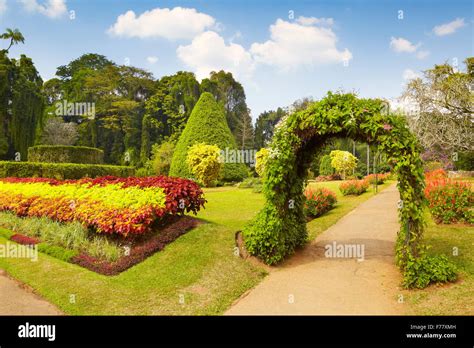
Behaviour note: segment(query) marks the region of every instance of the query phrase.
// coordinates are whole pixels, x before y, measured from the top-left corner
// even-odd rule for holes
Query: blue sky
[[[53,77],[57,67],[89,52],[102,54],[119,64],[127,63],[151,71],[156,78],[183,70],[194,71],[198,78],[205,77],[210,70],[224,69],[232,72],[245,87],[248,103],[254,118],[262,111],[288,105],[296,99],[307,96],[321,97],[329,90],[357,91],[363,97],[395,98],[400,95],[405,81],[437,63],[458,61],[460,66],[466,57],[474,55],[473,32],[473,2],[468,0],[440,1],[337,1],[251,1],[245,0],[191,1],[119,0],[0,0],[0,12],[1,30],[7,27],[19,28],[26,39],[25,44],[11,48],[11,56],[15,57],[22,53],[32,57],[44,80]]]

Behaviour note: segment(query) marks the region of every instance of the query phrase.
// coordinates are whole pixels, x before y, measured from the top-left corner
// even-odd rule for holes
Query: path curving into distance
[[[392,185],[360,205],[320,235],[304,249],[299,251],[281,266],[272,268],[269,275],[257,286],[239,299],[225,314],[230,315],[400,315],[405,313],[403,301],[399,301],[401,292],[401,274],[395,263],[395,242],[399,227],[397,205],[399,195],[396,185]],[[326,256],[326,245],[331,245],[337,256],[341,254],[341,247],[345,250],[344,258]],[[359,254],[363,249],[364,255],[362,262],[357,260]]]

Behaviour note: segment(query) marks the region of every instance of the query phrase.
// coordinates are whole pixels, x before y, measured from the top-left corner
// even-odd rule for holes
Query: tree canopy
[[[409,126],[417,136],[425,149],[434,149],[449,155],[456,151],[474,151],[474,57],[470,57],[465,60],[465,71],[461,70],[457,67],[447,63],[435,66],[431,69],[425,70],[423,78],[415,78],[409,82],[404,93],[404,98],[416,106],[416,110],[412,115],[408,115]]]
[[[34,145],[36,139],[43,120],[44,104],[44,97],[42,93],[42,86],[43,82],[31,59],[22,54],[19,59],[10,59],[7,55],[7,51],[0,51],[0,158],[13,160],[14,159],[26,159],[28,147]],[[20,154],[19,158],[16,154]]]

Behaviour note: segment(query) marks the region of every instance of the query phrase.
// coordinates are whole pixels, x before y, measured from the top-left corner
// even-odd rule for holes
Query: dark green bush
[[[319,175],[326,176],[328,176],[334,174],[334,169],[331,165],[331,159],[329,155],[325,155],[322,157],[321,158],[319,170]]]
[[[134,176],[136,170],[132,167],[105,165],[83,164],[61,163],[48,163],[24,162],[0,161],[0,177],[40,177],[60,179],[79,179],[85,177],[96,177],[112,175],[113,176],[123,177]]]
[[[104,152],[97,148],[81,146],[48,145],[40,145],[38,146],[30,147],[28,150],[28,162],[62,163],[96,164],[103,164]]]
[[[426,287],[432,283],[442,283],[455,281],[457,279],[456,268],[444,255],[429,256],[425,254],[416,259],[412,258],[408,261],[404,271],[403,285],[407,288],[419,288],[421,289]]]
[[[79,253],[78,251],[74,250],[66,249],[62,247],[59,246],[49,245],[45,243],[39,243],[38,246],[38,251],[56,258],[64,261],[69,262],[73,257],[78,255]]]
[[[225,163],[224,166],[222,176],[224,181],[231,182],[237,182],[241,181],[249,176],[249,171],[245,165],[241,163]]]
[[[469,151],[465,152],[460,152],[458,155],[458,160],[454,162],[454,164],[457,170],[473,171],[474,169],[474,151]]]
[[[359,179],[360,179],[364,178],[367,174],[367,167],[366,163],[365,163],[360,160],[361,161],[358,161],[356,169],[354,175]]]
[[[225,151],[227,148],[231,150],[236,150],[237,148],[235,140],[228,126],[223,106],[217,103],[213,95],[205,91],[201,96],[199,100],[193,109],[185,128],[182,133],[176,146],[171,163],[169,175],[181,177],[191,177],[192,175],[186,162],[188,150],[191,146],[197,143],[203,143],[211,145],[217,145],[220,149]],[[248,171],[244,163],[225,163],[222,173],[223,181],[240,181],[248,176]]]

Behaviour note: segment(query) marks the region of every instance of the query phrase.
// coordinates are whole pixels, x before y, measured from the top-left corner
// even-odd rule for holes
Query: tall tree
[[[130,66],[118,66],[104,56],[96,54],[86,54],[57,69],[58,82],[55,79],[48,81],[48,100],[57,102],[60,98],[62,102],[73,103],[88,103],[92,105],[95,111],[95,115],[86,115],[62,116],[66,121],[78,123],[79,138],[77,144],[98,147],[104,150],[104,158],[107,163],[121,164],[119,163],[139,164],[142,144],[142,130],[145,111],[145,103],[154,93],[156,89],[156,84],[152,74],[142,69]]]
[[[256,121],[255,130],[255,136],[254,145],[256,149],[259,149],[267,146],[273,137],[274,129],[277,124],[287,113],[283,108],[279,108],[275,111],[265,111],[259,115]]]
[[[145,108],[145,115],[142,126],[142,142],[141,157],[143,162],[149,158],[151,149],[153,144],[158,144],[167,139],[175,143],[178,139],[192,111],[200,96],[200,86],[193,73],[180,71],[173,75],[162,77],[156,84],[156,92],[146,101]]]
[[[466,70],[462,71],[446,63],[435,67],[424,72],[424,77],[411,80],[408,84],[403,96],[407,101],[415,105],[417,112],[408,117],[410,127],[417,136],[426,150],[437,150],[442,152],[463,151],[474,150],[474,57],[465,59]]]
[[[42,131],[41,144],[48,145],[73,145],[77,139],[78,135],[77,130],[77,123],[72,122],[65,123],[61,118],[57,117],[53,117],[46,120],[45,125]]]
[[[247,149],[254,149],[254,129],[250,112],[250,109],[247,109],[247,111],[237,122],[236,130],[235,131],[235,135],[239,141],[238,144],[240,149],[244,150]]]
[[[201,81],[201,90],[204,92],[209,92],[215,96],[216,100],[224,106],[227,122],[239,148],[245,148],[244,143],[249,141],[247,137],[242,137],[242,128],[245,124],[247,134],[253,133],[253,128],[251,132],[249,128],[254,126],[248,123],[249,112],[246,102],[245,92],[242,85],[234,79],[233,74],[222,70],[218,72],[211,72],[210,77]]]
[[[8,47],[5,51],[8,53],[9,49],[15,44],[20,43],[24,43],[24,38],[21,32],[17,29],[15,29],[7,28],[5,33],[1,34],[0,37],[1,39],[10,40],[10,43]]]
[[[22,160],[27,159],[27,151],[28,147],[34,144],[41,124],[43,120],[44,100],[42,93],[42,86],[43,82],[31,59],[22,54],[19,59],[9,59],[5,50],[0,53],[0,156],[4,159],[12,159],[18,152]]]

